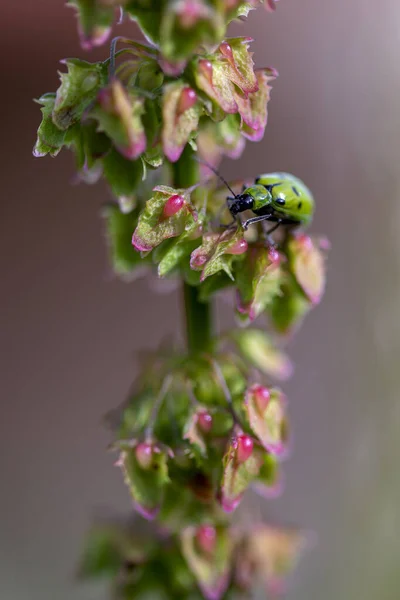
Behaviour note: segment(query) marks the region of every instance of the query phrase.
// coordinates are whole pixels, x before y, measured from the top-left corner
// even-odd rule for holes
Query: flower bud
[[[226,250],[226,254],[239,255],[243,254],[247,251],[248,247],[248,245],[247,241],[243,238],[238,240],[233,244],[233,245]]]
[[[138,444],[135,449],[136,458],[141,468],[145,470],[150,469],[153,461],[153,452],[157,449],[153,448],[153,444],[143,442]]]
[[[253,386],[253,390],[255,402],[258,409],[261,414],[264,412],[270,400],[270,394],[269,389],[261,385]]]
[[[175,194],[170,197],[165,204],[163,210],[163,218],[169,218],[171,217],[181,210],[185,203],[184,197],[178,194]]]
[[[201,430],[204,433],[208,433],[211,431],[213,424],[213,419],[211,414],[205,411],[202,411],[198,413],[197,422],[198,422],[198,426]]]
[[[252,454],[254,445],[253,441],[251,437],[247,435],[242,435],[237,438],[237,459],[240,464],[244,463],[249,459]]]
[[[181,114],[193,106],[197,101],[197,94],[191,87],[186,87],[182,90],[177,109],[177,115]]]
[[[196,536],[196,540],[200,549],[206,554],[213,554],[216,546],[217,536],[215,527],[208,525],[202,525],[197,529]]]

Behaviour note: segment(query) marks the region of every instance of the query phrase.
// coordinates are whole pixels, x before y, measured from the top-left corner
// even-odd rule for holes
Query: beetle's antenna
[[[237,196],[228,183],[218,171],[218,170],[206,161],[197,157],[193,157],[196,161],[206,166],[224,183],[227,188],[236,199]]]

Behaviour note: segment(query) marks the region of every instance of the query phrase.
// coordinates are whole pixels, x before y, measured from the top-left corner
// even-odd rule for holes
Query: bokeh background
[[[308,319],[290,349],[297,368],[293,380],[286,386],[295,434],[295,451],[286,466],[287,486],[282,498],[265,506],[264,515],[317,532],[318,546],[305,557],[291,585],[291,600],[397,600],[400,580],[400,367],[400,5],[398,0],[282,0],[274,16],[259,10],[233,32],[253,36],[257,66],[273,65],[281,72],[273,91],[267,135],[261,143],[249,145],[239,164],[225,162],[224,175],[248,177],[276,169],[292,171],[302,177],[315,192],[318,208],[313,230],[328,234],[333,247],[329,260],[329,284],[324,302]],[[62,153],[57,160],[32,158],[31,152],[40,115],[31,99],[57,87],[58,58],[85,54],[78,47],[73,11],[65,9],[62,0],[20,1],[0,2],[1,120],[1,331],[2,354],[0,442],[0,597],[9,600],[86,600],[107,598],[104,590],[75,583],[74,570],[84,533],[94,515],[111,508],[124,513],[130,506],[129,497],[106,449],[108,436],[101,423],[102,414],[123,400],[135,371],[135,352],[153,347],[168,334],[180,332],[179,305],[176,293],[157,295],[145,279],[126,285],[113,278],[107,262],[100,208],[110,195],[104,187],[73,186],[72,157]]]

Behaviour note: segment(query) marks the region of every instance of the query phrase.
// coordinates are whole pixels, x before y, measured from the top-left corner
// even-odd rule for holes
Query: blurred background
[[[322,305],[310,315],[290,349],[297,368],[293,379],[286,386],[295,436],[295,451],[286,466],[286,489],[283,497],[266,505],[264,516],[317,532],[318,546],[304,558],[291,584],[290,600],[396,600],[400,583],[400,397],[400,108],[400,5],[398,0],[282,0],[274,16],[260,9],[232,32],[253,36],[257,66],[274,65],[281,74],[274,87],[266,136],[260,144],[249,144],[239,164],[225,162],[223,175],[250,177],[272,169],[292,171],[304,179],[318,198],[314,231],[328,234],[332,243],[327,294]],[[30,155],[41,113],[30,99],[57,88],[58,58],[86,55],[78,46],[74,15],[61,0],[0,3],[2,107],[0,113],[3,148],[1,163],[1,271],[2,414],[0,424],[0,597],[9,600],[79,600],[107,598],[105,591],[74,582],[74,570],[85,531],[96,513],[109,509],[127,512],[131,501],[106,449],[109,438],[101,423],[102,414],[122,401],[135,373],[135,352],[153,347],[167,334],[181,331],[176,294],[156,295],[145,279],[127,285],[114,279],[108,264],[99,207],[110,198],[105,186],[73,186],[73,159],[65,152],[56,161],[35,159]],[[105,56],[107,47],[88,59]]]

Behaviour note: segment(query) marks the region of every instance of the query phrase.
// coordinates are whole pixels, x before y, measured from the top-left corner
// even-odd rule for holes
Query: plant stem
[[[210,302],[200,302],[198,288],[183,282],[183,297],[184,303],[187,346],[189,353],[197,353],[209,350],[213,331],[212,306]],[[187,145],[181,157],[176,163],[172,164],[173,180],[173,185],[178,188],[188,188],[198,183],[199,179],[199,165],[193,157],[193,150]]]
[[[212,308],[210,302],[200,302],[198,298],[199,291],[197,287],[191,286],[183,282],[183,290],[184,304],[186,316],[186,333],[188,352],[195,353],[204,352],[208,350],[211,342],[212,334]]]

